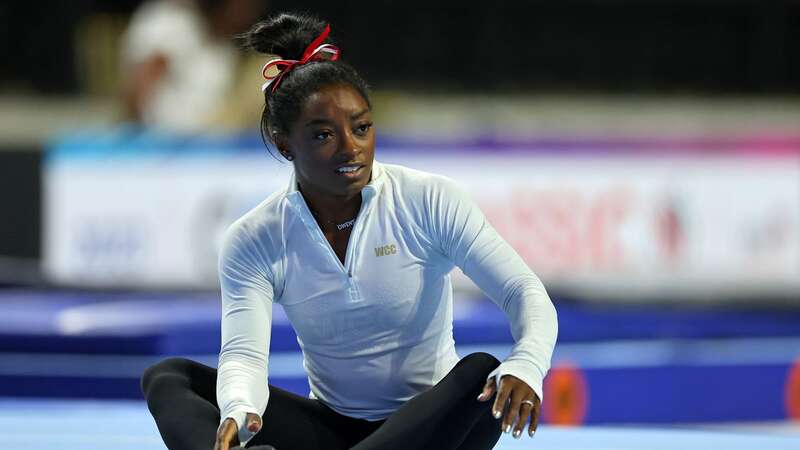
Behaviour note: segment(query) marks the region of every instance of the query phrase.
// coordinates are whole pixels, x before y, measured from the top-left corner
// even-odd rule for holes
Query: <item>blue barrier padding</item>
[[[12,334],[2,333],[0,337],[0,352],[10,352],[29,353],[33,352],[46,353],[85,354],[113,354],[146,355],[161,354],[165,348],[163,335],[146,333],[133,336],[105,335],[83,336],[67,336],[55,333],[46,335],[29,335],[16,333]]]
[[[789,369],[789,365],[773,365],[695,366],[668,365],[659,367],[638,367],[595,369],[588,369],[584,371],[588,389],[588,403],[586,423],[654,423],[777,420],[785,419],[783,387]]]
[[[206,354],[218,352],[220,344],[219,305],[216,293],[198,294],[94,293],[64,292],[37,293],[9,291],[0,294],[0,352],[20,352],[163,355],[180,354]],[[559,321],[559,343],[636,339],[680,339],[800,336],[800,310],[719,309],[715,310],[658,306],[611,306],[561,301],[555,298]],[[454,337],[459,345],[513,343],[507,320],[503,312],[491,302],[457,299],[455,306]],[[299,349],[294,332],[281,308],[275,307],[271,346],[272,351],[295,351]],[[60,313],[74,311],[81,308],[81,323],[87,330],[65,333]],[[122,315],[130,320],[111,327],[106,324],[107,314]]]
[[[59,398],[117,398],[138,399],[142,398],[138,378],[102,378],[80,377],[50,376],[11,376],[5,375],[0,377],[0,396],[9,397],[36,397]]]
[[[143,399],[139,377],[114,378],[66,377],[50,376],[46,377],[16,376],[0,376],[0,397],[43,398],[83,398],[106,399]],[[292,378],[274,377],[270,379],[270,384],[302,396],[308,396],[309,388],[306,378]]]
[[[800,309],[775,310],[734,308],[704,309],[685,307],[651,306],[616,306],[560,302],[556,301],[559,323],[559,342],[572,342],[615,339],[679,338],[761,337],[794,336],[800,335]]]

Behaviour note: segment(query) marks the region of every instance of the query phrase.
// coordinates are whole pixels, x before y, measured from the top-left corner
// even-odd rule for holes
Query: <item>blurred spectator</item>
[[[262,99],[259,89],[261,61],[253,56],[246,56],[235,48],[232,37],[248,28],[262,14],[263,0],[152,0],[142,4],[134,14],[123,39],[121,55],[123,92],[128,119],[148,126],[176,132],[196,132],[214,128],[238,128],[257,125]]]

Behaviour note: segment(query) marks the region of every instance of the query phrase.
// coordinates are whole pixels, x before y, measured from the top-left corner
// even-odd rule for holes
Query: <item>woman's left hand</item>
[[[541,409],[541,402],[537,394],[524,382],[518,378],[511,375],[505,375],[500,379],[499,388],[492,409],[493,416],[497,419],[501,419],[500,426],[502,431],[509,432],[514,426],[513,437],[519,438],[530,416],[530,424],[528,428],[529,436],[533,436],[537,427]],[[487,382],[478,398],[479,401],[488,401],[497,390],[497,384],[494,378],[490,378]]]

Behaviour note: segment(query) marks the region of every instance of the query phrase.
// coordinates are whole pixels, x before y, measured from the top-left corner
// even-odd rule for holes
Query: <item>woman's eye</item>
[[[327,131],[323,131],[318,133],[317,133],[313,136],[314,140],[322,141],[327,139],[333,134]]]
[[[356,130],[358,134],[362,135],[366,135],[367,134],[369,130],[373,125],[372,123],[366,123],[359,125]]]

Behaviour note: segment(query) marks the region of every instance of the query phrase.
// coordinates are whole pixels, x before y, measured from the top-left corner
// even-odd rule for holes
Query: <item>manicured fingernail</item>
[[[477,400],[483,400],[484,394],[482,393],[477,396]]]
[[[513,437],[517,439],[519,439],[521,435],[521,430],[515,430],[513,434]]]
[[[499,411],[494,411],[493,414],[493,416],[495,419],[499,419],[501,415],[501,412]]]
[[[535,435],[536,431],[535,429],[533,430],[529,433],[530,437],[533,437]]]
[[[511,425],[509,425],[511,424],[507,425],[504,431],[506,432],[504,433],[509,433],[509,432],[511,429]]]

